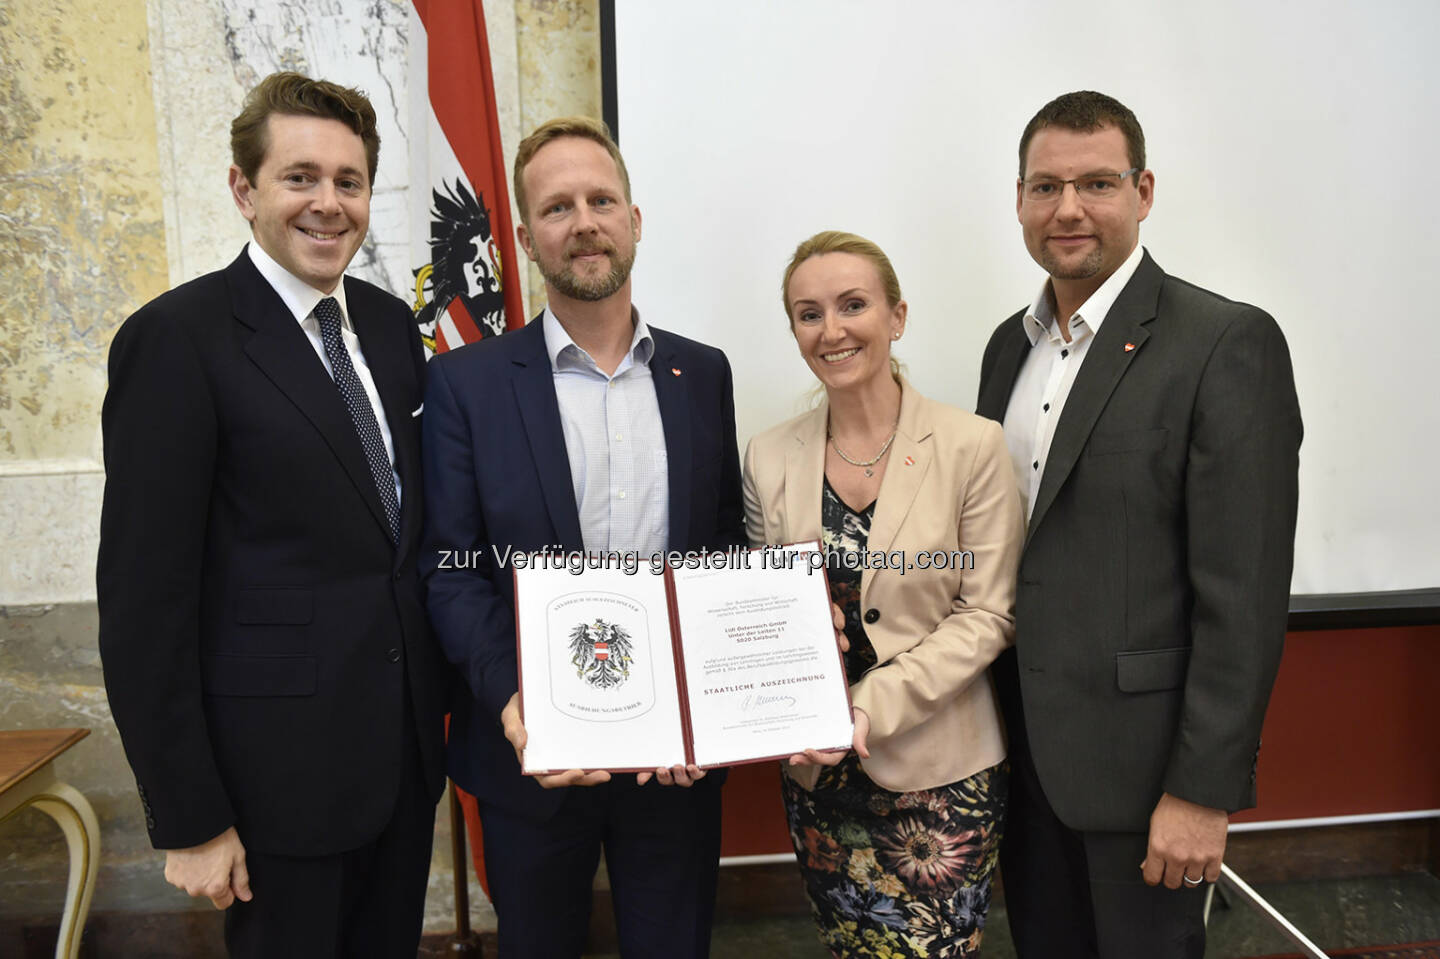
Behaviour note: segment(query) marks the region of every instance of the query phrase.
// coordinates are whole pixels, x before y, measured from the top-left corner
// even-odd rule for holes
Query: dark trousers
[[[236,901],[225,914],[225,939],[230,956],[239,959],[333,958],[415,959],[421,933],[433,838],[435,807],[423,780],[413,722],[411,726],[400,784],[392,817],[379,837],[357,849],[323,857],[293,857],[246,850],[246,861],[253,897],[249,903]]]
[[[592,888],[602,846],[607,865],[621,955],[628,959],[705,959],[708,955],[716,889],[720,836],[720,781],[713,773],[691,788],[662,786],[654,781],[637,787],[632,774],[617,774],[611,782],[590,788],[572,787],[557,815],[541,823],[482,803],[481,809],[487,873],[498,920],[499,959],[570,959],[582,955],[592,907]]]
[[[1202,959],[1206,945],[1203,918],[1204,887],[1173,890],[1143,883],[1140,867],[1147,853],[1147,833],[1101,833],[1073,831],[1058,819],[1044,794],[1022,737],[1012,737],[1012,773],[1007,825],[999,854],[1006,906],[1018,959]]]

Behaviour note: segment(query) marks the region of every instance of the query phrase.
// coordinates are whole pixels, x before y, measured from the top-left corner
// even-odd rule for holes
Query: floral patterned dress
[[[813,791],[807,791],[788,776],[782,777],[788,825],[821,939],[835,956],[886,959],[956,959],[978,956],[997,861],[1008,781],[1008,766],[1003,762],[960,781],[932,789],[897,794],[872,782],[852,752],[838,765],[823,769]],[[850,650],[846,655],[847,676],[853,684],[877,659],[860,621],[860,572],[833,562],[827,567],[834,601],[842,608]],[[822,496],[823,543],[828,554],[865,550],[875,504],[857,512],[844,503],[826,480]]]

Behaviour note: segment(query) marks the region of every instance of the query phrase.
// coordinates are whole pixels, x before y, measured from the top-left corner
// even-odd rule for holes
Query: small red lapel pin
[[[1130,352],[1136,349],[1136,345],[1132,342],[1127,342],[1124,346],[1124,352]]]
[[[682,372],[679,368],[672,368],[671,371],[673,375],[677,377],[681,376]]]
[[[906,455],[905,460],[905,465],[909,466],[913,466],[915,463],[913,456]]]

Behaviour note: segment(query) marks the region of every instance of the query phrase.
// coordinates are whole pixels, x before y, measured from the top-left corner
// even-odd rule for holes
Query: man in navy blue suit
[[[540,550],[632,551],[645,558],[659,551],[723,548],[744,543],[743,518],[730,367],[720,351],[647,325],[632,306],[630,272],[642,228],[623,159],[603,123],[568,117],[544,124],[522,142],[515,161],[514,188],[522,220],[517,239],[545,277],[548,307],[525,328],[436,357],[430,365],[423,444],[428,517],[422,568],[433,627],[469,687],[452,715],[448,760],[451,777],[478,798],[501,956],[558,959],[581,955],[591,909],[591,886],[604,847],[622,955],[676,958],[707,956],[718,863],[721,774],[684,766],[612,779],[607,772],[578,770],[526,778],[517,760],[527,738],[519,709],[510,554]]]

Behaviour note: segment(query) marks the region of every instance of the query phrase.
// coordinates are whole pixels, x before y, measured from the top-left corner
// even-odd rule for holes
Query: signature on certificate
[[[796,697],[785,695],[763,694],[753,694],[745,697],[741,704],[742,711],[750,711],[779,708],[793,708],[796,703]]]

